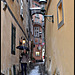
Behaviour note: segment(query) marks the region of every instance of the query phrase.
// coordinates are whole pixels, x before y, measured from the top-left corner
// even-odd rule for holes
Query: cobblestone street
[[[36,63],[32,63],[28,69],[26,70],[28,71],[27,75],[48,75],[45,71],[44,63],[42,62],[38,62]],[[22,73],[18,74],[21,75],[21,74]]]

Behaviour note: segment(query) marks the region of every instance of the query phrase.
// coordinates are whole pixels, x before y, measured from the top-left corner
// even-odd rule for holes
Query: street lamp
[[[47,2],[47,0],[39,0],[39,2],[41,5],[41,11],[44,17],[47,17],[52,18],[52,23],[54,23],[54,16],[52,15],[45,15],[46,10],[45,9],[45,5]],[[50,19],[47,18],[49,22],[51,22]]]
[[[7,7],[7,4],[5,0],[1,0],[3,1],[3,10],[5,11]]]
[[[35,14],[39,13],[37,14],[42,14],[43,16],[47,18],[48,21],[54,23],[54,15],[45,15],[46,10],[45,9],[45,5],[47,2],[47,0],[39,0],[39,2],[41,5],[41,7],[36,7],[38,8],[34,7],[36,8],[30,8],[31,11],[31,15]]]
[[[22,42],[23,42],[23,46],[24,45],[26,41],[25,42],[25,37]]]
[[[47,3],[47,0],[39,0],[39,3]]]

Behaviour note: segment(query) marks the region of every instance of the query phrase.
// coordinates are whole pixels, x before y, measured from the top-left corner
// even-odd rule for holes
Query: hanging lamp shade
[[[47,3],[47,0],[39,0],[39,3]]]
[[[23,44],[25,44],[25,39],[23,39]]]

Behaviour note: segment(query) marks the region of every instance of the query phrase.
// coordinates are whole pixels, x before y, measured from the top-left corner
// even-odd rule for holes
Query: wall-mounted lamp
[[[47,3],[47,0],[39,0],[39,3]]]
[[[47,2],[47,0],[39,0],[39,4],[40,3],[42,7],[41,8],[41,12],[43,16],[47,18],[48,21],[54,23],[54,16],[52,15],[45,15],[46,10],[45,9],[45,5]],[[52,22],[51,20],[52,17]],[[49,17],[49,18],[48,19],[48,17]]]
[[[25,42],[25,37],[22,42],[23,42],[24,45],[26,41]]]
[[[6,1],[3,1],[3,10],[6,10],[7,5]]]

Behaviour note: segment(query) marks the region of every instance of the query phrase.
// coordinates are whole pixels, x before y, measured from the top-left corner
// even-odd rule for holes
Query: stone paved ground
[[[27,74],[30,75],[48,75],[45,71],[44,63],[43,62],[40,62],[36,63],[30,66],[32,67],[29,69],[31,69],[29,73]]]
[[[37,62],[39,63],[32,63],[27,70],[29,70],[27,72],[29,73],[26,75],[49,75],[45,72],[45,68],[43,63],[41,62]],[[21,74],[22,73],[18,74],[21,75]]]

